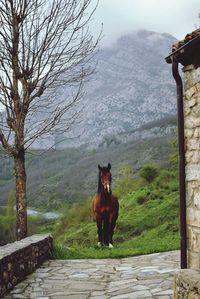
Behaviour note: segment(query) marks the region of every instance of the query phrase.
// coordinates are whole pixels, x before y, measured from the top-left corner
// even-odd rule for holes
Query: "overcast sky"
[[[113,42],[116,38],[125,33],[129,33],[136,30],[145,29],[160,32],[166,32],[171,34],[178,39],[183,39],[186,34],[194,30],[196,25],[199,23],[198,15],[200,12],[200,0],[101,0],[94,16],[93,27],[99,29],[101,22],[104,24],[104,37],[101,43],[103,46],[108,45]]]

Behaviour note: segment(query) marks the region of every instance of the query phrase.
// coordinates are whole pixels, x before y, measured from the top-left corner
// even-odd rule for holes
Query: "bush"
[[[158,170],[157,166],[149,164],[144,166],[140,169],[140,173],[139,173],[141,177],[141,178],[145,179],[146,182],[150,183],[154,181],[154,180],[158,175]]]
[[[148,201],[148,198],[147,197],[143,195],[139,195],[136,200],[138,201],[136,202],[140,205],[141,205]]]

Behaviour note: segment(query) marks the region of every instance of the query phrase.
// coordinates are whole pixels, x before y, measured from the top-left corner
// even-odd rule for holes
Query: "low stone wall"
[[[26,276],[34,271],[38,267],[47,259],[51,258],[52,254],[53,242],[51,235],[47,234],[45,235],[35,235],[31,236],[19,241],[0,247],[0,298],[9,291],[19,282],[25,279]]]
[[[199,299],[200,297],[200,269],[185,269],[187,270],[182,270],[174,275],[174,294],[173,299]]]

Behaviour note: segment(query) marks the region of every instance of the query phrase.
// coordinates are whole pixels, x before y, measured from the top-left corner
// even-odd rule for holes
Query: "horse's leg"
[[[105,214],[103,221],[103,230],[104,240],[104,244],[107,246],[109,246],[109,217],[106,215]]]
[[[114,229],[116,225],[116,221],[113,221],[110,225],[110,240],[109,244],[112,249],[113,246],[113,239]]]
[[[110,232],[109,239],[109,248],[113,248],[113,237],[114,231],[116,224],[117,217],[115,215],[111,214],[109,218],[109,234]]]
[[[117,198],[113,197],[114,203],[113,211],[110,215],[109,219],[110,229],[110,240],[109,247],[112,248],[113,248],[113,237],[114,231],[116,224],[117,218],[118,220],[119,210],[119,203]]]
[[[98,236],[98,247],[102,246],[103,244],[103,234],[102,223],[102,219],[101,215],[96,215],[97,230]]]

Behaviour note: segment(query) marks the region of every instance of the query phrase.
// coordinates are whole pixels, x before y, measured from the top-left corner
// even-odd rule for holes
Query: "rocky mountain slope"
[[[78,147],[81,145],[94,148],[99,146],[106,139],[123,134],[123,139],[131,140],[132,133],[143,125],[176,115],[176,106],[175,83],[172,77],[171,68],[164,59],[169,52],[172,44],[176,41],[174,37],[165,33],[164,34],[143,30],[120,37],[111,47],[101,49],[93,59],[92,63],[97,64],[95,72],[84,85],[84,95],[75,109],[79,110],[78,122],[75,122],[67,133],[57,134],[56,129],[54,135],[43,136],[35,141],[32,147],[36,149],[54,147],[61,149],[71,147]],[[60,102],[65,103],[69,98],[69,93],[74,90],[67,87],[57,88],[56,97]],[[26,127],[34,126],[44,117],[44,113],[38,113]],[[74,111],[69,110],[69,115],[65,118],[71,118]],[[50,107],[46,107],[44,111],[51,112]]]
[[[162,34],[143,30],[119,38],[112,46],[100,50],[96,57],[98,64],[96,70],[91,79],[85,86],[85,97],[81,100],[82,110],[79,119],[79,123],[74,125],[72,129],[68,135],[57,136],[56,141],[64,140],[57,145],[61,148],[76,146],[83,144],[98,146],[102,141],[105,136],[115,135],[119,133],[125,133],[134,130],[147,123],[167,117],[171,116],[176,114],[176,105],[175,84],[172,77],[170,66],[166,64],[164,57],[169,53],[171,45],[175,42],[175,38],[167,33]],[[58,94],[65,100],[66,98],[66,90],[62,89]],[[67,138],[77,136],[77,138],[68,140]],[[41,144],[36,143],[34,147],[40,147]],[[51,143],[55,141],[51,140]]]

